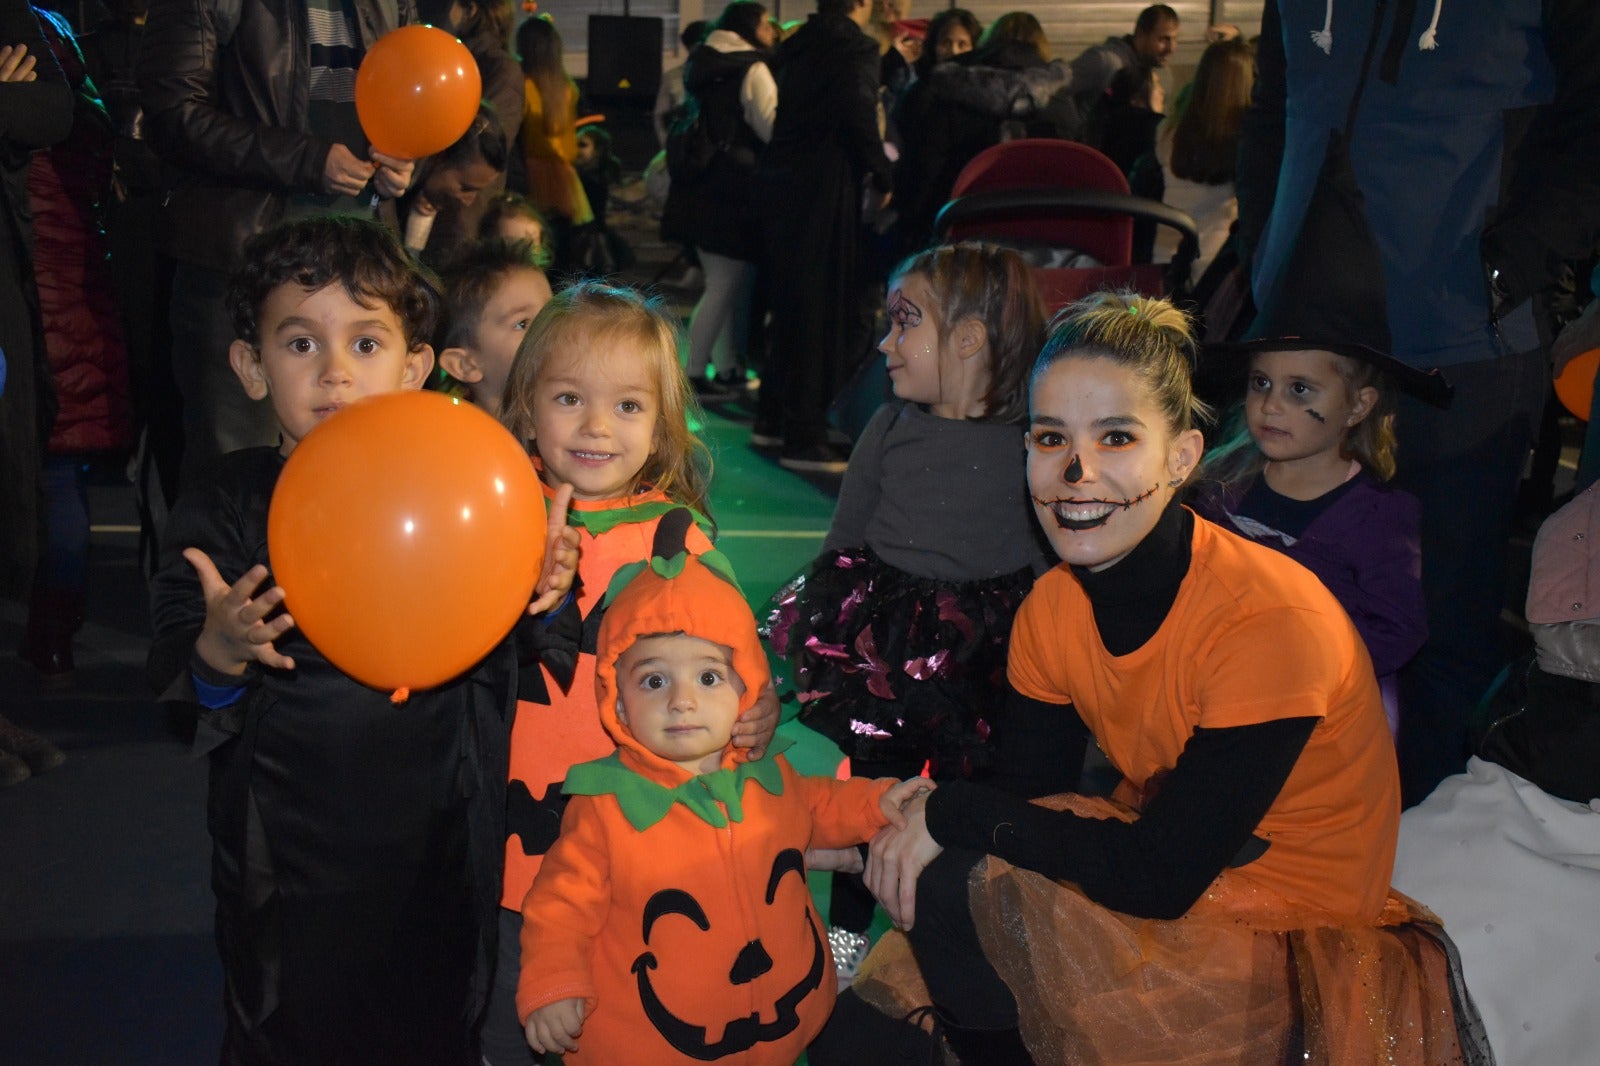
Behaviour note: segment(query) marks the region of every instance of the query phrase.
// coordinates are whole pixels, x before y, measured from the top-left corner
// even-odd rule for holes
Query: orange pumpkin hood
[[[693,555],[681,554],[669,560],[655,559],[619,592],[607,608],[597,639],[597,701],[602,723],[617,745],[627,766],[651,778],[675,784],[689,776],[687,772],[643,747],[617,715],[618,694],[615,665],[619,657],[640,638],[681,632],[731,649],[733,668],[746,688],[738,703],[741,715],[750,709],[769,680],[769,670],[753,614],[738,587]],[[733,767],[743,756],[730,745],[723,758],[723,767]]]

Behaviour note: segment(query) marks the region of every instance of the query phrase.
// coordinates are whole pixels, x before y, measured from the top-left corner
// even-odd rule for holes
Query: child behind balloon
[[[614,152],[610,133],[603,126],[588,123],[577,130],[577,157],[574,164],[594,212],[595,220],[605,224],[611,188],[622,180],[622,163]]]
[[[528,241],[538,254],[538,266],[542,269],[549,267],[551,256],[548,240],[548,226],[544,217],[527,198],[512,192],[505,192],[497,195],[490,201],[480,222],[478,233],[480,239],[497,238],[514,241]]]
[[[930,787],[926,782],[800,777],[781,754],[745,761],[730,741],[730,727],[767,683],[767,667],[753,615],[717,553],[685,558],[667,521],[652,561],[617,594],[598,632],[598,713],[617,744],[616,754],[572,768],[565,790],[572,796],[561,831],[524,903],[523,965],[517,1000],[529,1043],[539,1052],[566,1052],[567,1063],[647,1063],[658,1066],[720,1060],[790,1066],[825,1023],[837,993],[826,940],[805,879],[805,851],[859,844],[899,817],[901,804]]]
[[[1026,264],[1015,252],[974,242],[921,252],[900,264],[888,280],[890,330],[880,343],[897,399],[884,405],[865,429],[852,454],[824,549],[803,578],[781,591],[768,626],[773,650],[790,660],[803,722],[836,742],[850,759],[852,774],[906,777],[927,766],[934,779],[970,777],[988,767],[991,711],[1000,704],[1012,614],[1047,563],[1023,477],[1026,375],[1043,337],[1042,301]],[[874,904],[857,878],[837,875],[830,911],[843,979],[864,954]]]
[[[1245,400],[1224,440],[1206,458],[1193,504],[1198,513],[1241,536],[1283,552],[1312,571],[1342,604],[1364,641],[1380,683],[1392,736],[1398,731],[1397,671],[1417,653],[1428,635],[1421,581],[1420,507],[1415,497],[1388,484],[1395,472],[1395,383],[1384,369],[1394,360],[1362,345],[1329,345],[1337,350],[1273,346],[1268,341],[1245,343],[1251,349]]]
[[[473,1064],[471,1023],[483,1007],[492,963],[508,730],[517,667],[507,640],[458,680],[412,695],[403,705],[345,675],[296,630],[268,573],[267,510],[281,470],[302,437],[345,402],[420,387],[434,363],[428,340],[437,314],[439,294],[384,226],[354,219],[318,218],[290,223],[253,238],[227,296],[237,337],[228,356],[249,396],[270,401],[281,428],[280,446],[243,449],[222,457],[212,482],[186,486],[171,519],[151,593],[154,633],[147,673],[166,698],[200,705],[195,747],[211,757],[207,820],[213,843],[212,882],[217,901],[216,933],[225,981],[225,1063],[379,1062],[428,1066]],[[350,477],[404,477],[397,470],[352,472]]]
[[[516,353],[532,321],[552,297],[551,287],[542,269],[540,252],[529,242],[487,238],[467,245],[441,272],[448,323],[441,340],[438,362],[442,373],[464,390],[474,404],[498,418],[506,383]]]
[[[591,223],[577,228],[571,233],[570,267],[580,274],[606,276],[628,268],[634,261],[634,254],[627,241],[608,224],[607,215],[611,188],[622,180],[622,165],[612,148],[612,138],[602,125],[588,124],[577,131],[576,171],[595,215]]]
[[[474,235],[469,216],[483,191],[498,186],[510,158],[500,120],[491,104],[483,103],[470,127],[447,149],[418,162],[415,181],[396,206],[403,223],[405,247],[435,270]]]
[[[713,527],[705,515],[709,463],[705,448],[688,427],[694,401],[678,360],[678,329],[660,306],[630,290],[584,281],[557,294],[532,323],[513,361],[501,409],[501,421],[529,447],[549,494],[559,485],[573,486],[570,521],[581,533],[574,605],[582,624],[581,653],[561,665],[548,656],[540,669],[522,670],[511,742],[499,967],[482,1037],[484,1058],[493,1066],[532,1062],[515,1008],[520,910],[544,854],[557,837],[565,803],[559,789],[571,766],[609,755],[615,747],[595,712],[593,635],[603,613],[605,595],[618,568],[649,559],[656,528],[666,512],[687,507],[696,519],[685,540],[690,552],[710,550]],[[776,701],[769,696],[759,704],[768,712],[766,735],[776,723]]]

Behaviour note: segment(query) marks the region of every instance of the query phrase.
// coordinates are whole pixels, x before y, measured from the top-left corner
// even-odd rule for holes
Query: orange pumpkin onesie
[[[518,1018],[558,1000],[583,997],[588,1007],[577,1051],[564,1057],[567,1064],[636,1062],[662,1066],[710,1061],[790,1066],[825,1023],[836,997],[836,979],[824,926],[813,904],[804,874],[806,848],[858,845],[887,823],[879,802],[894,781],[801,777],[773,747],[761,760],[747,761],[729,745],[719,770],[696,776],[646,749],[617,718],[617,657],[642,636],[684,632],[732,649],[733,668],[745,685],[739,712],[748,711],[769,677],[752,612],[734,584],[711,569],[725,566],[714,553],[706,558],[657,559],[617,595],[600,626],[596,687],[601,719],[619,748],[614,755],[572,769],[565,790],[571,795],[559,839],[549,851],[523,907],[522,966],[517,997]]]

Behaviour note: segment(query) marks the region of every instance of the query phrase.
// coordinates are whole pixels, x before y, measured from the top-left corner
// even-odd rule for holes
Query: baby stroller
[[[1198,251],[1198,233],[1190,216],[1159,202],[1131,196],[1125,176],[1109,158],[1084,144],[1056,139],[1019,139],[992,146],[973,158],[956,178],[951,199],[939,212],[934,226],[943,240],[983,239],[1017,248],[1032,265],[1048,309],[1053,311],[1090,292],[1108,288],[1125,288],[1156,296],[1178,292]],[[1170,265],[1133,264],[1132,259],[1134,221],[1145,220],[1178,230],[1180,247]]]

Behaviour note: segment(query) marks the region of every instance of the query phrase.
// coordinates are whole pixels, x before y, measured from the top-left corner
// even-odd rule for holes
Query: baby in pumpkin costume
[[[602,721],[619,748],[613,755],[572,768],[564,790],[571,796],[561,830],[525,900],[518,1010],[535,1051],[565,1051],[568,1064],[638,1062],[664,1064],[712,1061],[790,1066],[819,1031],[832,1009],[837,987],[830,949],[804,875],[806,849],[856,846],[899,817],[900,807],[931,782],[801,777],[780,753],[786,743],[775,740],[764,759],[749,761],[728,742],[732,722],[752,705],[769,676],[754,617],[719,554],[664,556],[659,552],[615,597],[598,634],[597,698]]]

